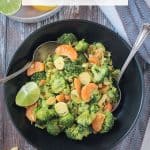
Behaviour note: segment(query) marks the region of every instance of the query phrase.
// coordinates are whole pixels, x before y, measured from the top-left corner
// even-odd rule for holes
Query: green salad
[[[46,130],[49,134],[54,136],[58,135],[63,132],[65,133],[68,138],[75,140],[81,140],[91,134],[102,134],[110,131],[114,125],[116,119],[112,113],[113,108],[118,100],[118,93],[117,89],[114,84],[114,81],[117,77],[119,73],[119,70],[114,68],[112,64],[111,53],[107,51],[105,47],[101,42],[89,43],[84,39],[78,40],[74,34],[70,33],[65,33],[56,40],[60,45],[56,48],[54,53],[48,56],[44,62],[37,61],[33,63],[31,67],[27,71],[27,76],[29,76],[31,80],[21,87],[16,96],[16,103],[17,105],[26,109],[26,116],[29,121],[38,128]]]

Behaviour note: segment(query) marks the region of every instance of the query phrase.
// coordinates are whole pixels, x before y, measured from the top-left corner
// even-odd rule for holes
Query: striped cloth
[[[104,13],[105,17],[109,20],[116,32],[117,32],[131,45],[133,45],[141,27],[143,23],[150,23],[150,0],[129,0],[129,5],[127,6],[119,6],[115,7],[111,6],[101,6],[100,8],[103,13]],[[126,150],[124,149],[131,150],[140,150],[144,136],[147,124],[150,117],[150,64],[150,36],[149,36],[142,47],[140,49],[138,53],[141,55],[144,60],[140,60],[147,62],[147,65],[143,68],[144,72],[145,89],[144,98],[144,102],[142,110],[139,118],[134,128],[122,142],[117,145],[114,149],[115,150]],[[142,146],[142,150],[150,150],[150,143],[148,149]]]
[[[143,23],[150,23],[150,0],[129,0],[129,4],[128,6],[124,6],[110,7],[105,6],[101,7],[101,9],[108,19],[112,24],[116,30],[126,41],[132,45],[133,45],[141,27]],[[142,47],[140,48],[139,53],[143,58],[144,60],[150,64],[150,36],[149,36]]]

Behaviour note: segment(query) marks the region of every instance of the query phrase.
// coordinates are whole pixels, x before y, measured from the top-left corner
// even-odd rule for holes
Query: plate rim
[[[47,18],[52,16],[62,9],[63,7],[64,6],[59,6],[54,9],[50,11],[46,12],[43,14],[38,16],[32,17],[26,17],[24,18],[13,15],[14,16],[8,16],[8,18],[9,18],[16,21],[24,23],[35,23],[39,21],[41,21]]]

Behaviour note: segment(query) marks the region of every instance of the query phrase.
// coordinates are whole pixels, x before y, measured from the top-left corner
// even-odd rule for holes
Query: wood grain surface
[[[109,22],[105,19],[100,20],[102,19],[101,15],[103,15],[104,14],[100,13],[99,7],[93,6],[95,7],[88,7],[85,6],[81,7],[65,7],[58,13],[54,16],[38,23],[34,24],[25,24],[13,21],[9,19],[4,16],[0,15],[0,77],[4,76],[8,65],[13,55],[18,47],[25,38],[31,33],[42,26],[49,23],[59,20],[74,18],[78,19],[79,18],[89,20],[103,24],[109,24],[109,27],[110,26]],[[20,150],[36,150],[32,146],[27,143],[26,141],[18,132],[14,127],[10,119],[3,101],[3,88],[4,87],[0,86],[0,150],[10,150],[13,146],[18,146]]]

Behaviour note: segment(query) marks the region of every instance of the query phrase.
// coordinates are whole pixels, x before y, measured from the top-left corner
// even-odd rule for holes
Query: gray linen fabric
[[[117,145],[114,149],[115,150],[140,150],[141,148],[142,143],[145,132],[149,117],[150,117],[150,65],[147,65],[147,68],[146,66],[144,74],[145,86],[144,99],[144,103],[142,108],[140,116],[134,128],[133,129],[124,140]],[[150,148],[150,146],[149,145],[149,149],[146,150],[149,150]]]
[[[133,0],[129,0],[129,6],[120,6],[116,7],[109,9],[111,8],[105,7],[101,7],[102,12],[105,14],[104,18],[106,17],[114,26],[112,27],[108,24],[104,24],[107,26],[117,32],[123,32],[125,31],[127,33],[118,33],[121,35],[132,45],[134,43],[138,33],[142,24],[146,22],[150,23],[150,9],[148,5],[146,5],[150,3],[149,0]],[[145,88],[144,97],[144,103],[141,112],[140,116],[135,126],[125,139],[118,144],[114,149],[115,150],[126,150],[124,149],[131,150],[140,150],[141,148],[142,143],[144,135],[148,120],[150,116],[150,64],[150,36],[149,36],[142,47],[141,48],[139,52],[143,59],[140,59],[142,63],[145,60],[147,62],[146,66],[142,68],[144,71],[144,77],[145,85],[144,83]],[[121,28],[116,24],[114,20],[116,16],[115,17],[111,17],[113,13],[111,10],[113,10],[115,8],[116,12],[117,12],[121,22],[119,26],[122,22],[123,28]],[[149,149],[146,150],[150,150],[150,146],[149,145]],[[126,34],[127,36],[128,39],[126,39]],[[111,12],[109,14],[108,10],[109,11]],[[148,3],[144,2],[148,1]]]
[[[129,0],[129,6],[123,7],[116,7],[117,10],[120,16],[120,18],[123,24],[129,40],[132,45],[135,41],[135,37],[136,38],[143,23],[150,23],[150,9],[146,2],[143,0]],[[147,40],[146,40],[144,44],[141,48],[139,52],[142,57],[150,64],[150,35]]]

